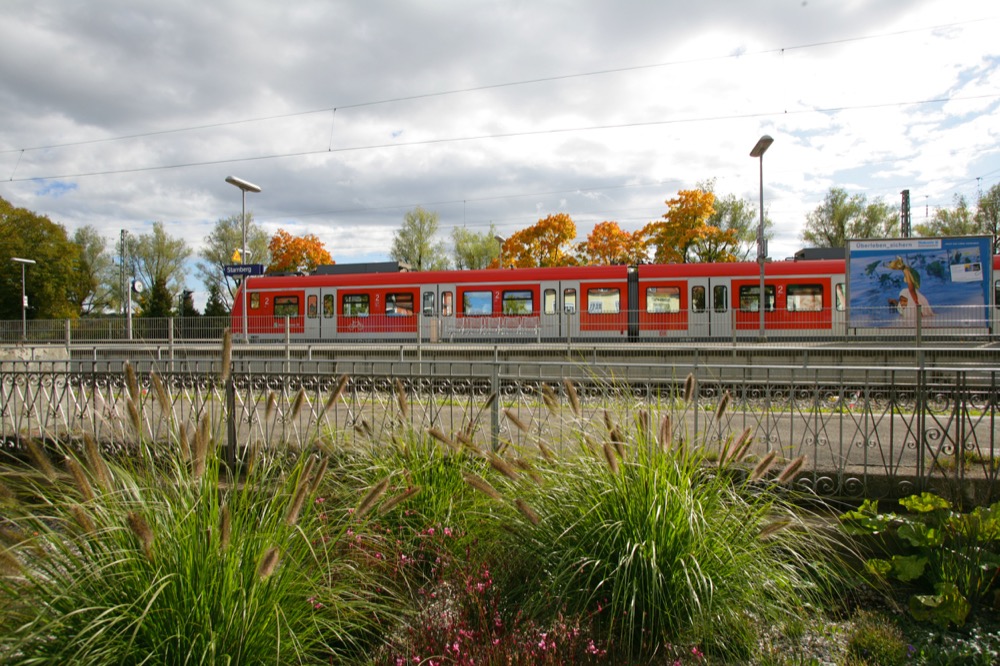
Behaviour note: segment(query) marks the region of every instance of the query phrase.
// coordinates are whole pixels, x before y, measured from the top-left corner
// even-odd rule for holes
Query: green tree
[[[65,228],[46,217],[14,206],[0,197],[0,311],[0,319],[20,319],[22,315],[21,290],[21,265],[11,261],[12,256],[34,260],[35,264],[25,266],[25,290],[29,305],[25,315],[31,319],[76,318],[80,311],[71,298],[75,277],[74,272],[78,261],[79,249],[68,237]]]
[[[733,194],[722,196],[717,195],[713,204],[714,212],[706,219],[706,224],[725,232],[733,232],[735,236],[735,243],[713,248],[709,245],[695,250],[699,261],[711,261],[710,255],[717,254],[722,251],[740,261],[755,259],[757,255],[757,239],[760,222],[759,210],[753,202],[738,198]],[[765,210],[764,225],[764,237],[769,240],[772,236],[772,222]],[[714,193],[714,179],[697,184],[699,189]]]
[[[152,318],[166,318],[173,315],[173,297],[167,285],[165,278],[157,276],[154,280],[151,288],[145,289],[139,296],[140,316]]]
[[[454,244],[454,263],[456,268],[460,270],[471,270],[487,268],[499,260],[500,247],[495,226],[491,223],[488,231],[482,232],[470,231],[464,227],[457,227],[452,232],[452,240]]]
[[[971,209],[967,200],[963,195],[954,195],[954,208],[939,208],[928,222],[915,225],[915,229],[918,234],[925,237],[948,236],[959,236],[974,235],[981,232],[975,212]]]
[[[176,300],[185,286],[186,263],[192,253],[183,238],[175,238],[168,235],[162,222],[154,222],[150,233],[134,236],[128,236],[126,242],[128,251],[133,263],[136,276],[150,292],[159,282],[161,289],[165,289],[171,303]]]
[[[75,268],[74,280],[70,290],[70,299],[78,309],[81,316],[103,313],[114,306],[116,285],[119,278],[119,272],[114,263],[114,259],[107,246],[107,240],[90,224],[76,230],[73,236],[73,242],[77,247],[79,252]]]
[[[823,202],[812,212],[808,214],[806,224],[801,239],[813,247],[838,248],[846,247],[847,240],[855,238],[877,238],[898,237],[899,233],[898,210],[879,199],[869,203],[863,194],[850,195],[842,188],[835,187],[830,189]]]
[[[449,262],[445,244],[434,239],[439,227],[439,219],[436,212],[427,211],[420,207],[405,213],[403,225],[394,235],[390,255],[393,260],[406,263],[415,271],[444,270],[448,268]]]
[[[204,313],[204,317],[228,317],[230,313],[230,307],[228,307],[221,295],[219,285],[208,285],[208,298],[205,306]]]
[[[996,183],[984,194],[980,194],[978,202],[976,215],[980,232],[992,236],[992,251],[994,255],[1000,254],[1000,183]]]
[[[228,311],[231,306],[238,284],[224,275],[224,267],[234,263],[233,254],[236,249],[242,250],[242,235],[241,214],[217,220],[212,232],[205,239],[205,243],[199,255],[200,259],[196,267],[197,275],[206,287],[218,286],[219,295]],[[247,241],[248,257],[241,257],[243,263],[250,263],[268,265],[270,261],[268,246],[269,238],[266,232],[255,223],[252,212],[247,212]]]

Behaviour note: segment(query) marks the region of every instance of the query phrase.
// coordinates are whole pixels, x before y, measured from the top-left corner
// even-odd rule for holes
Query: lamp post
[[[25,288],[25,273],[26,265],[31,264],[36,264],[35,260],[16,257],[12,257],[11,260],[21,264],[21,277],[22,325],[22,341],[26,341],[26,318],[27,300]]]
[[[499,244],[499,258],[498,262],[499,264],[499,268],[503,269],[503,248],[506,239],[498,235],[495,235],[494,238]]]
[[[247,251],[247,230],[245,206],[246,194],[248,191],[257,193],[261,192],[261,187],[234,176],[227,176],[225,181],[235,186],[241,190],[242,196],[242,214],[241,218],[242,238],[242,247],[241,260],[244,264]],[[248,318],[247,305],[247,283],[248,275],[244,275],[242,287],[242,324],[245,341],[249,342]]]
[[[761,341],[765,340],[765,309],[766,305],[765,290],[765,262],[767,253],[764,232],[764,206],[763,183],[763,155],[774,141],[770,135],[762,135],[750,153],[751,158],[759,158],[760,168],[760,217],[757,236],[759,273],[760,278],[758,304],[759,318],[759,336]]]

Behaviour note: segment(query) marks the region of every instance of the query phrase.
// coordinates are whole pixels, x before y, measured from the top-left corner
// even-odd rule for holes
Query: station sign
[[[235,276],[239,277],[261,275],[264,273],[264,268],[263,264],[233,264],[229,265],[224,265],[224,274],[231,277]]]

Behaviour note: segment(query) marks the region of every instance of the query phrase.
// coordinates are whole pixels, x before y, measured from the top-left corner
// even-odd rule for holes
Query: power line
[[[932,31],[991,20],[992,16],[940,25],[810,43],[732,54],[710,56],[592,71],[470,87],[331,106],[317,109],[234,120],[109,137],[18,148],[0,149],[0,154],[44,150],[112,142],[194,131],[291,118],[350,109],[367,107],[477,92],[628,72],[696,64],[795,51],[834,45],[888,38],[921,32]]]
[[[500,139],[563,134],[567,133],[648,127],[681,124],[738,120],[776,116],[786,116],[818,113],[824,114],[885,108],[895,108],[952,102],[1000,98],[1000,94],[960,96],[924,100],[810,109],[775,111],[637,122],[525,131],[429,139],[348,147],[319,149],[243,157],[128,168],[15,178],[11,176],[8,182],[20,182],[90,177],[239,163],[347,152]]]

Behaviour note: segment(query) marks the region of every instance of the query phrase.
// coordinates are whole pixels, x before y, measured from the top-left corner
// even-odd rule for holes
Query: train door
[[[541,307],[539,319],[539,338],[545,340],[560,339],[564,338],[566,334],[564,309],[562,305],[562,295],[563,289],[561,281],[547,281],[541,283]]]
[[[328,288],[306,290],[305,297],[303,337],[308,340],[333,340],[336,336],[335,300],[336,296],[335,289]]]
[[[732,315],[730,309],[730,280],[726,278],[699,277],[688,280],[689,298],[689,336],[698,339],[727,338],[732,335]]]
[[[421,334],[424,339],[434,342],[453,339],[455,332],[454,317],[455,289],[454,285],[427,285],[421,288]]]

